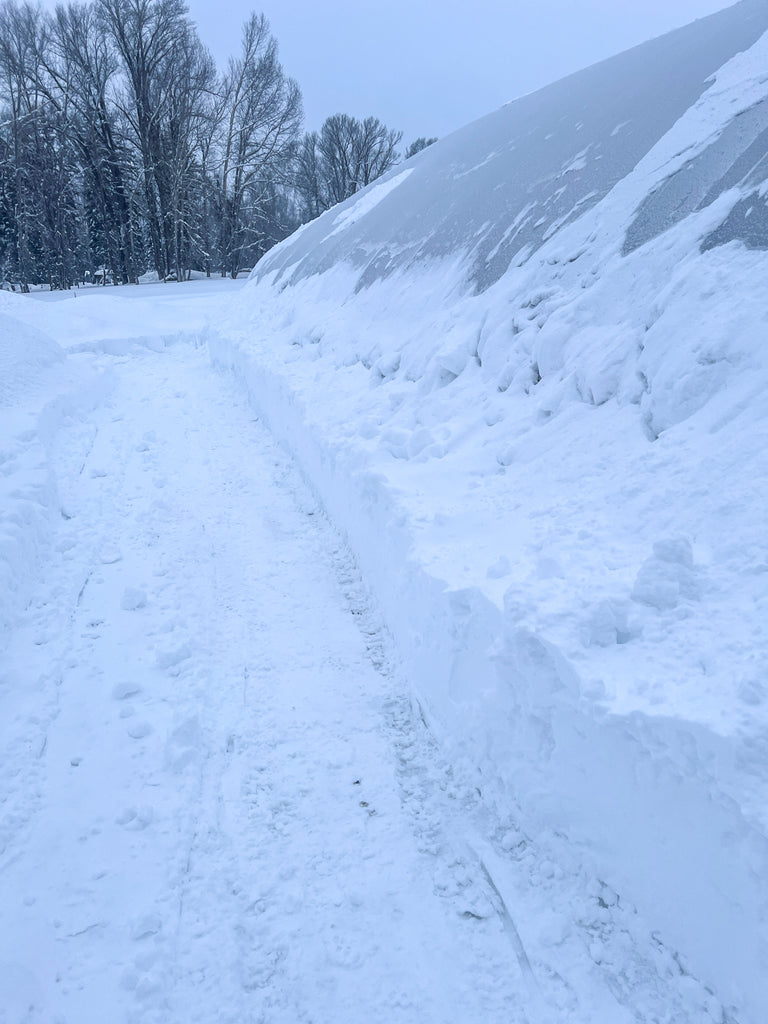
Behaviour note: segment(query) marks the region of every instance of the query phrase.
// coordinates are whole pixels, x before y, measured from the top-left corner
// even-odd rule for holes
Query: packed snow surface
[[[243,379],[214,373],[198,330],[164,343],[160,335],[135,342],[145,300],[139,291],[18,306],[25,316],[56,326],[61,347],[7,318],[3,322],[29,353],[14,360],[19,385],[51,362],[68,366],[69,376],[39,376],[35,405],[25,390],[14,408],[59,410],[46,435],[40,462],[49,474],[44,556],[26,550],[15,574],[30,581],[23,599],[8,601],[0,668],[0,747],[5,781],[0,822],[0,1002],[3,1024],[126,1021],[174,1024],[257,1021],[505,1022],[625,1021],[722,1015],[721,1002],[700,980],[681,975],[678,952],[650,934],[649,925],[550,827],[529,832],[512,811],[485,804],[476,773],[439,744],[401,671],[399,653],[353,557],[294,463],[254,415]],[[219,323],[223,303],[207,289],[176,285],[153,297],[160,321],[182,295]],[[78,341],[111,302],[127,338]],[[37,461],[24,451],[7,476],[18,478]],[[6,511],[24,506],[25,494],[13,490]]]
[[[567,1024],[765,1024],[768,995],[768,321],[765,235],[768,5],[747,1],[518,101],[440,142],[271,251],[247,283],[207,282],[1,299],[0,728],[5,785],[0,822],[0,1022],[209,1021]]]

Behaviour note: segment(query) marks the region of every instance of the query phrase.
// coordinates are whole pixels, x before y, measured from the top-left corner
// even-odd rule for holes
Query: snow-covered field
[[[0,731],[5,784],[0,822],[0,1022],[240,1021],[764,1024],[768,999],[768,306],[765,301],[768,96],[768,8],[751,0],[510,105],[444,140],[268,253],[251,280],[0,298]]]

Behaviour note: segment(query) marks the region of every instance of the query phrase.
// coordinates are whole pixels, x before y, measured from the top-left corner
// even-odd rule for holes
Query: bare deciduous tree
[[[399,160],[397,148],[403,133],[388,129],[377,118],[369,117],[361,121],[347,114],[335,114],[325,120],[319,133],[306,134],[296,156],[295,186],[301,198],[306,216],[311,218],[331,206],[343,201],[376,179]]]
[[[51,101],[66,119],[68,131],[79,149],[85,177],[84,185],[91,214],[97,261],[110,267],[114,280],[126,283],[137,280],[137,260],[127,179],[132,162],[116,131],[114,114],[109,107],[107,89],[117,70],[116,57],[91,5],[70,4],[66,7],[58,6],[51,24],[51,48],[45,63]]]
[[[196,95],[207,87],[213,73],[213,66],[187,17],[186,8],[182,0],[96,0],[98,13],[119,54],[125,85],[119,106],[132,130],[141,157],[147,218],[154,266],[161,279],[176,267],[179,182],[188,152],[189,100],[181,94],[188,89]]]
[[[404,155],[404,160],[410,159],[413,156],[432,145],[438,141],[437,137],[431,137],[427,138],[422,136],[414,140],[406,149]]]
[[[296,82],[286,76],[278,59],[277,45],[264,16],[253,14],[243,27],[241,55],[230,60],[222,88],[223,111],[222,153],[219,174],[222,209],[222,253],[232,276],[236,276],[260,210],[270,197],[272,184],[282,174],[299,132],[303,115],[300,91]]]
[[[161,278],[185,275],[191,269],[220,269],[234,275],[298,223],[292,181],[292,163],[302,119],[301,92],[280,66],[275,40],[263,15],[252,15],[244,27],[241,52],[220,77],[181,0],[96,0],[62,5],[53,14],[26,0],[0,0],[0,278],[65,287],[84,277],[129,282],[152,266]]]
[[[27,3],[17,4],[11,0],[0,9],[0,87],[6,120],[2,126],[7,132],[5,180],[13,199],[14,231],[5,233],[13,248],[4,254],[6,266],[23,283],[48,281],[52,286],[61,287],[80,270],[82,247],[80,207],[82,191],[79,167],[66,123],[67,112],[51,102],[46,63],[51,52],[50,21],[37,6]]]

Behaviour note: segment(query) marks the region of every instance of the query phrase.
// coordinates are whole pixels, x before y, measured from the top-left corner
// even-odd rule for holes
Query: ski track
[[[0,991],[13,992],[12,1005],[0,1009],[1,1024],[102,1024],[106,1019],[147,1024],[296,1024],[300,1022],[574,1024],[704,1024],[728,1020],[725,1011],[623,901],[589,873],[562,835],[529,835],[509,810],[486,807],[477,776],[439,750],[397,670],[397,659],[351,556],[287,456],[277,448],[232,381],[211,371],[205,352],[190,344],[118,358],[97,357],[115,368],[116,388],[100,411],[71,419],[56,443],[62,518],[56,553],[0,668],[2,759],[6,769],[0,825]]]

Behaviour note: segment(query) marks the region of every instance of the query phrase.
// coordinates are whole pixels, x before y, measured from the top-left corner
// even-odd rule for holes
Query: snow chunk
[[[486,576],[490,579],[499,579],[508,575],[511,571],[511,564],[509,560],[506,556],[500,556],[487,570]]]
[[[693,600],[699,597],[700,589],[694,570],[692,547],[686,538],[671,538],[654,543],[654,555],[644,562],[639,571],[631,595],[634,601],[647,605],[659,611],[667,611],[676,608],[682,599]]]
[[[158,652],[155,661],[158,668],[168,670],[178,669],[180,664],[191,657],[192,653],[190,646],[185,643],[179,647],[171,650]]]
[[[134,611],[145,607],[147,603],[147,597],[145,592],[140,589],[128,587],[124,592],[121,601],[121,609],[128,611]]]
[[[588,616],[583,631],[583,641],[585,646],[609,647],[614,645],[627,643],[635,633],[628,624],[627,608],[623,603],[611,600],[603,600],[594,606]]]

